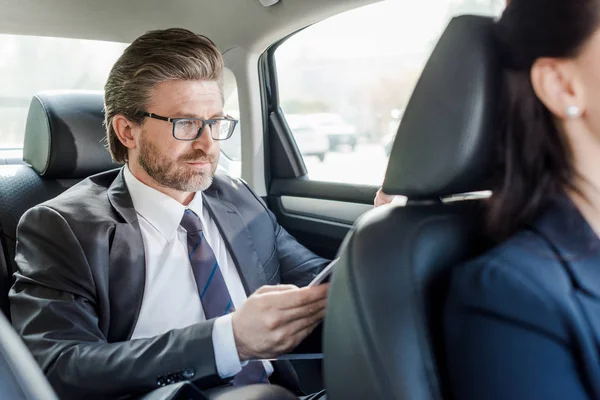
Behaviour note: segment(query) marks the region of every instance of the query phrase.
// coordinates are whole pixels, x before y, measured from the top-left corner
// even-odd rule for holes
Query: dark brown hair
[[[119,113],[134,122],[140,124],[143,120],[143,115],[150,101],[153,89],[160,83],[171,80],[199,80],[216,81],[222,89],[224,64],[222,56],[212,41],[206,37],[181,28],[151,31],[139,37],[128,47],[112,68],[105,86],[105,120],[108,148],[114,161],[122,163],[127,162],[127,148],[120,142],[112,125],[113,118]]]
[[[498,171],[492,188],[494,195],[490,200],[488,212],[488,224],[492,235],[500,241],[523,226],[532,223],[552,196],[563,193],[566,188],[575,190],[576,173],[573,162],[573,157],[565,136],[558,127],[552,114],[536,96],[530,78],[531,69],[536,60],[543,57],[560,58],[571,58],[576,56],[598,26],[598,0],[512,0],[496,26],[496,34],[504,51],[505,73],[503,108],[499,122]]]

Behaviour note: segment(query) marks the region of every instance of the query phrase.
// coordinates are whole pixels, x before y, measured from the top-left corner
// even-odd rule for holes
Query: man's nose
[[[193,143],[193,148],[209,149],[213,146],[215,141],[212,137],[211,127],[209,125],[205,125],[201,133],[197,139]]]

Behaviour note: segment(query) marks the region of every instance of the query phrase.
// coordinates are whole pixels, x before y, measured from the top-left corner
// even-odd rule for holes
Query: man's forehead
[[[216,113],[222,111],[223,105],[223,98],[220,87],[217,82],[211,81],[167,81],[159,84],[154,88],[151,102],[151,106],[170,112],[177,112],[186,114],[209,111]]]
[[[194,97],[197,96],[212,96],[221,94],[221,89],[219,85],[216,81],[192,80],[168,80],[170,81],[165,81],[158,84],[154,87],[154,94],[164,96]]]

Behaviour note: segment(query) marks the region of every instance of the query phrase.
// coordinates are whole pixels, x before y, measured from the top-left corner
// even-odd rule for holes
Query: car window
[[[306,165],[309,179],[356,184],[380,185],[383,180],[391,147],[406,106],[419,76],[439,37],[452,17],[463,14],[498,15],[504,7],[506,0],[422,0],[415,2],[400,0],[390,0],[344,13],[306,28],[288,39],[275,52],[280,105]]]
[[[16,35],[0,35],[0,150],[13,149],[22,149],[26,122],[29,105],[34,94],[44,90],[67,89],[102,90],[111,67],[128,44],[120,43],[48,37],[40,37]]]

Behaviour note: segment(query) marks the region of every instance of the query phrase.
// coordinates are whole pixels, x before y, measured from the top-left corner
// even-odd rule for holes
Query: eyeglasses
[[[208,126],[213,140],[220,141],[229,139],[232,135],[238,121],[230,117],[207,119],[207,120],[195,118],[169,118],[146,112],[143,115],[150,118],[170,122],[173,124],[172,134],[175,139],[185,141],[191,141],[195,140],[201,136],[207,126]]]

